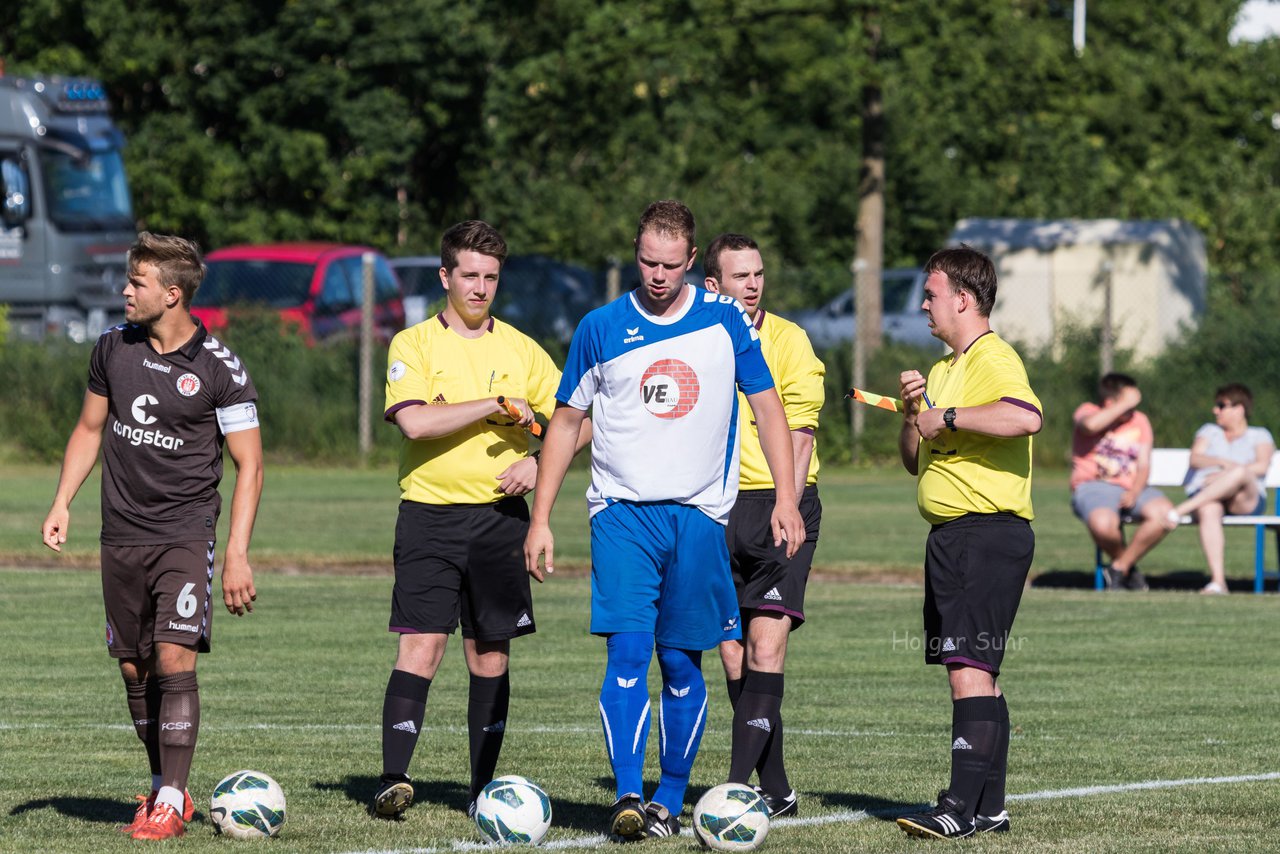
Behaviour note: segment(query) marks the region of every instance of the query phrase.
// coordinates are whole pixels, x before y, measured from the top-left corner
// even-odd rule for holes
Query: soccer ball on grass
[[[475,822],[483,838],[488,842],[504,845],[513,844],[537,845],[542,841],[551,825],[552,811],[549,799],[541,788],[527,779],[517,775],[506,775],[495,779],[485,786],[476,801]]]
[[[696,836],[703,845],[717,851],[734,852],[753,851],[763,843],[769,831],[769,815],[767,805],[755,790],[742,784],[726,783],[708,790],[694,806],[693,825]]]
[[[273,837],[277,835],[285,821],[286,811],[285,795],[277,782],[268,775],[252,770],[241,770],[227,776],[216,786],[211,800],[210,815],[216,833],[238,839]]]

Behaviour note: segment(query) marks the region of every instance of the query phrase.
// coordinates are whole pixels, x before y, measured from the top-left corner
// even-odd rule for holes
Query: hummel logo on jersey
[[[690,690],[690,685],[683,688],[677,688],[674,686],[669,686],[668,689],[673,696],[678,697],[684,697],[688,695]]]
[[[771,725],[769,720],[765,718],[759,718],[755,719],[752,719],[747,722],[748,726],[756,727],[766,732],[771,732]]]
[[[418,734],[417,728],[412,720],[407,720],[397,724],[392,727],[395,730],[406,732],[412,734]]]
[[[765,600],[782,601],[782,597],[777,588],[773,586],[763,597]]]
[[[639,679],[637,678],[625,679],[621,677],[616,677],[618,686],[625,689],[634,687]]]
[[[532,625],[532,621],[527,613],[523,613],[519,619],[516,624],[517,628],[524,627]]]
[[[431,402],[434,404],[446,404],[447,401],[442,393],[436,396]]]
[[[952,638],[949,637],[944,639],[944,642],[941,648],[941,652],[955,652],[957,648]]]
[[[493,733],[503,732],[505,729],[505,720],[501,720],[489,726],[483,727],[483,731]]]
[[[953,750],[971,750],[974,748],[962,737],[957,737],[953,743],[952,748]]]

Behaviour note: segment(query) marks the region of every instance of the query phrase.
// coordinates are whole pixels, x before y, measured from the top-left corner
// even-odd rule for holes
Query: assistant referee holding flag
[[[1042,411],[1018,354],[992,331],[988,322],[998,286],[994,266],[987,256],[966,246],[937,251],[927,262],[924,309],[933,333],[953,351],[932,367],[927,381],[914,369],[899,376],[905,416],[898,444],[905,469],[918,477],[918,504],[922,516],[932,524],[926,545],[924,618],[926,662],[947,667],[953,705],[951,782],[932,810],[897,818],[899,826],[913,837],[962,838],[978,832],[1004,832],[1011,827],[1004,803],[1009,731],[1008,707],[996,680],[1033,555],[1031,484],[1032,436],[1043,427]]]

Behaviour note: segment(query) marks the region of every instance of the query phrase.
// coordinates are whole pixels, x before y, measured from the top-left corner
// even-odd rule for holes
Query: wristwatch
[[[956,407],[948,407],[943,414],[943,419],[946,426],[950,431],[955,432],[957,429],[955,425],[956,411]]]

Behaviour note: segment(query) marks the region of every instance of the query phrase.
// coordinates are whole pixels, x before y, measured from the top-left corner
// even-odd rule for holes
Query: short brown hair
[[[1117,372],[1111,372],[1100,378],[1098,385],[1099,398],[1103,401],[1117,397],[1124,388],[1138,388],[1138,383],[1132,376]]]
[[[694,216],[687,206],[676,200],[660,200],[650,204],[640,218],[636,236],[637,243],[646,231],[676,238],[683,238],[687,245],[687,253],[691,256],[696,244],[696,228]]]
[[[505,261],[508,251],[507,243],[497,230],[485,222],[477,220],[472,220],[459,223],[447,229],[442,237],[440,254],[442,265],[446,271],[454,269],[457,263],[458,253],[462,251],[470,251],[496,258],[501,266]]]
[[[758,244],[751,238],[745,235],[733,233],[725,233],[714,238],[708,246],[703,257],[703,263],[706,276],[721,281],[722,269],[720,262],[720,255],[727,251],[758,250]]]
[[[1246,419],[1252,414],[1253,398],[1250,388],[1240,383],[1231,383],[1219,387],[1215,393],[1215,398],[1228,400],[1232,403],[1243,406]]]
[[[954,288],[967,290],[976,299],[979,315],[988,318],[996,300],[997,278],[994,265],[987,255],[965,244],[959,246],[939,250],[930,257],[924,268],[926,276],[934,272],[941,272],[947,275]]]
[[[131,276],[137,273],[140,265],[145,263],[156,268],[160,284],[165,287],[176,286],[181,290],[183,308],[189,308],[192,300],[206,273],[206,268],[198,245],[193,241],[173,235],[159,235],[143,230],[129,250],[127,258],[127,269]]]

